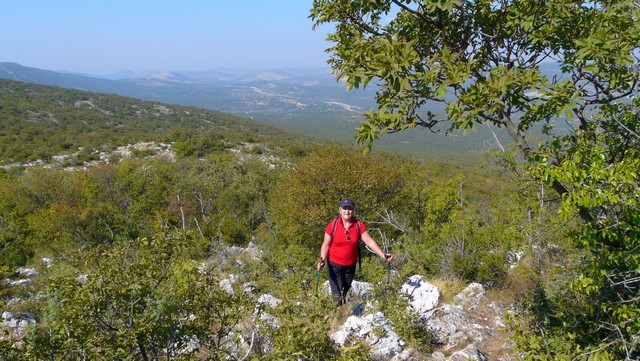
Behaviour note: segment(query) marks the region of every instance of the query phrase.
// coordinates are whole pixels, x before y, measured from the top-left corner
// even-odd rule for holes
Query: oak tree
[[[636,1],[510,0],[315,0],[310,14],[315,26],[334,23],[335,31],[327,37],[331,44],[329,62],[338,78],[346,82],[349,89],[377,85],[376,99],[378,106],[365,114],[366,120],[357,129],[356,139],[370,147],[383,134],[415,127],[467,131],[483,124],[504,129],[532,167],[531,174],[546,182],[562,196],[561,216],[568,219],[577,214],[583,222],[576,244],[590,255],[573,290],[588,300],[589,314],[597,317],[560,318],[560,333],[577,346],[556,351],[587,357],[633,359],[639,356],[639,305],[640,269],[637,258],[639,177],[638,150],[639,135],[636,97],[639,76],[640,8]],[[541,355],[543,348],[551,349],[554,343],[544,341],[534,351]],[[550,359],[561,357],[549,351]]]

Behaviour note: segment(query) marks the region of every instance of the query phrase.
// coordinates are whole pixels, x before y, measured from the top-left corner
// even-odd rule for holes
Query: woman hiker
[[[355,275],[356,267],[358,260],[358,243],[361,238],[366,246],[383,260],[389,262],[393,259],[393,255],[389,253],[384,253],[368,232],[363,222],[355,218],[355,202],[351,199],[345,199],[341,201],[339,210],[340,216],[328,224],[325,230],[324,240],[320,250],[320,259],[317,266],[319,272],[328,261],[328,276],[333,297],[340,305],[346,303],[346,295],[350,288]]]

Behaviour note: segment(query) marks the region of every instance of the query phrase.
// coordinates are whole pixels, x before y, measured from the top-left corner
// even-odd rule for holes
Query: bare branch
[[[243,358],[238,361],[243,361],[247,359],[248,357],[249,356],[254,344],[255,332],[256,331],[252,331],[251,336],[251,341],[246,354]]]
[[[396,216],[393,212],[388,209],[384,209],[384,214],[377,213],[378,217],[382,219],[382,222],[378,221],[373,221],[372,224],[386,224],[402,232],[402,233],[406,233],[408,226],[406,222],[402,222],[398,220]]]
[[[499,140],[489,123],[486,123],[486,124],[488,128],[491,132],[493,136],[501,150],[503,153],[505,150],[505,149]]]
[[[575,361],[581,359],[585,356],[589,356],[590,355],[601,351],[607,348],[620,342],[620,340],[614,340],[598,348],[588,352],[582,353],[573,358],[572,361]]]

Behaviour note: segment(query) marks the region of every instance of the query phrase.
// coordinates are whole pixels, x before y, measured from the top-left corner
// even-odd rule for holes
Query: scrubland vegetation
[[[255,293],[268,293],[284,301],[284,306],[270,311],[281,323],[271,336],[272,348],[265,352],[257,335],[246,357],[250,359],[369,359],[364,346],[340,349],[328,338],[337,316],[327,296],[317,294],[315,262],[325,225],[336,213],[338,200],[349,195],[358,201],[358,214],[381,245],[395,253],[392,278],[383,264],[366,253],[358,279],[376,284],[376,295],[386,295],[381,307],[405,342],[424,357],[433,349],[429,334],[406,309],[406,300],[384,290],[398,287],[409,275],[418,274],[452,286],[478,281],[515,306],[510,330],[521,349],[541,357],[578,353],[605,331],[588,327],[595,322],[621,322],[632,335],[635,320],[629,303],[618,303],[619,309],[603,309],[597,305],[605,298],[618,296],[607,291],[605,278],[583,276],[597,271],[602,251],[631,267],[629,255],[618,248],[599,249],[591,234],[549,188],[528,175],[514,152],[495,152],[474,166],[420,162],[404,156],[374,152],[368,155],[341,145],[308,140],[225,115],[188,108],[172,107],[108,96],[3,81],[0,112],[4,150],[0,175],[0,270],[4,278],[12,279],[19,267],[35,267],[41,275],[27,286],[0,285],[3,309],[33,314],[37,320],[20,339],[5,335],[0,342],[0,353],[6,360],[107,359],[226,359],[241,341],[233,333],[258,334],[255,322]],[[122,127],[140,128],[140,140],[170,144],[173,154],[139,151],[117,156],[109,152],[135,140]],[[241,279],[231,294],[218,285],[232,274]],[[228,254],[232,246],[253,248],[259,256]],[[634,230],[632,208],[621,213],[629,231]],[[610,243],[639,239],[608,233]],[[118,113],[147,108],[148,118]],[[120,126],[107,126],[98,119],[122,118]],[[76,113],[78,101],[96,105]],[[250,284],[254,293],[244,293],[238,284]],[[26,166],[15,163],[43,159],[42,163]],[[195,336],[201,346],[195,350],[188,347]],[[616,358],[615,348],[608,348],[604,357]],[[29,117],[36,112],[48,117]],[[37,148],[41,158],[29,151]]]
[[[30,152],[15,152],[16,146],[40,149],[43,165],[4,167],[0,181],[1,235],[0,261],[5,278],[10,278],[18,267],[35,266],[42,274],[28,290],[3,285],[3,300],[28,298],[7,308],[36,315],[38,322],[22,339],[20,348],[12,348],[13,340],[4,341],[6,357],[31,359],[99,357],[103,359],[128,357],[152,359],[151,354],[173,357],[166,348],[183,349],[186,335],[196,335],[206,346],[194,356],[215,359],[227,355],[222,336],[254,312],[247,295],[230,296],[217,285],[230,274],[239,274],[258,288],[286,301],[288,308],[280,318],[284,326],[274,335],[277,352],[263,356],[254,350],[255,357],[279,359],[298,353],[309,356],[340,354],[328,338],[332,302],[322,298],[309,298],[316,280],[314,267],[324,226],[335,214],[339,198],[349,196],[358,200],[358,213],[381,244],[398,254],[394,284],[415,273],[481,282],[498,288],[506,283],[516,252],[532,250],[527,242],[548,242],[529,238],[521,229],[535,227],[512,178],[492,167],[469,169],[442,164],[425,165],[399,155],[373,154],[365,158],[360,152],[340,145],[305,141],[272,130],[221,114],[134,101],[118,97],[4,82],[3,99],[3,134],[6,140],[5,164],[37,160]],[[123,127],[142,129],[140,140],[170,143],[174,156],[138,151],[128,157],[112,155],[111,151],[132,141],[132,135],[101,123],[110,117],[123,118]],[[247,247],[251,243],[264,252],[261,258],[218,264],[204,273],[198,271],[200,263],[222,262],[219,254],[225,246]],[[366,255],[360,279],[375,283],[385,283],[385,267]],[[428,344],[401,312],[397,316],[419,348],[430,349]],[[149,118],[119,115],[118,109],[147,109]],[[187,327],[179,327],[182,319],[194,314],[198,322]],[[48,118],[22,120],[36,108]],[[75,112],[79,101],[96,106]],[[43,257],[54,260],[48,268],[41,261]],[[185,125],[179,130],[169,125],[174,121]],[[31,143],[17,127],[32,135]],[[70,144],[63,148],[56,144],[64,139]],[[73,151],[82,147],[84,157]],[[101,161],[97,150],[106,154]],[[55,158],[66,153],[76,156]]]
[[[400,156],[366,156],[338,145],[307,145],[298,157],[281,156],[273,165],[250,157],[243,161],[224,149],[199,158],[126,159],[118,163],[70,169],[33,167],[5,172],[2,179],[2,260],[4,276],[9,279],[18,266],[35,266],[42,274],[29,290],[29,300],[9,307],[35,315],[39,322],[23,337],[20,351],[5,344],[5,351],[27,359],[96,357],[106,359],[131,357],[152,359],[151,354],[171,356],[167,348],[182,349],[188,340],[184,335],[196,335],[206,348],[193,357],[217,359],[227,355],[222,336],[255,312],[249,298],[240,291],[230,296],[217,285],[230,274],[238,275],[258,289],[284,300],[288,307],[278,315],[283,325],[273,337],[277,351],[264,355],[254,351],[257,358],[286,359],[297,353],[312,358],[340,354],[328,339],[334,303],[324,296],[314,299],[315,264],[324,226],[336,214],[337,200],[348,195],[358,199],[358,215],[368,223],[373,236],[397,255],[392,280],[396,287],[412,274],[481,282],[493,288],[511,287],[527,295],[535,265],[569,257],[562,228],[549,232],[540,228],[550,213],[548,203],[540,210],[538,198],[528,199],[508,176],[487,169],[469,170],[441,165],[421,165]],[[406,340],[415,342],[417,349],[431,349],[424,329],[422,336],[398,307],[390,307]],[[379,261],[366,255],[359,279],[387,287],[387,271]],[[251,242],[263,252],[262,258],[224,263],[220,254],[226,246],[247,247]],[[4,287],[4,300],[24,296],[22,289]],[[198,321],[181,328],[182,319],[192,316]],[[200,263],[215,262],[213,267],[202,273]],[[46,257],[53,260],[47,269],[40,260]],[[520,271],[524,280],[515,279]]]
[[[502,2],[462,1],[355,1],[315,0],[310,15],[316,26],[333,22],[329,64],[350,89],[375,85],[377,108],[370,110],[355,135],[369,149],[383,134],[417,127],[467,132],[482,123],[504,131],[515,143],[472,165],[439,164],[375,151],[364,157],[358,149],[298,137],[223,114],[111,96],[0,82],[0,272],[11,281],[28,265],[41,274],[25,285],[6,282],[1,287],[3,309],[31,314],[36,320],[23,335],[2,335],[0,347],[4,360],[106,359],[318,359],[363,360],[372,358],[363,342],[340,348],[328,337],[345,313],[318,291],[315,264],[324,227],[335,214],[338,199],[348,196],[358,200],[358,213],[378,242],[395,254],[392,273],[367,253],[357,278],[374,284],[379,308],[417,358],[426,358],[436,346],[424,324],[406,309],[407,300],[392,292],[410,275],[419,274],[446,285],[445,299],[464,283],[479,282],[510,307],[504,333],[511,335],[514,357],[530,360],[637,360],[640,356],[640,185],[640,136],[638,86],[639,7],[632,1],[580,3],[563,0]],[[540,70],[544,62],[555,61],[561,72],[550,77]],[[266,310],[267,294],[282,301],[277,308]],[[568,122],[565,132],[554,131],[560,120]],[[542,128],[538,138],[529,130]]]
[[[640,356],[640,133],[638,89],[639,7],[632,1],[582,3],[562,0],[501,2],[463,1],[357,1],[315,0],[310,15],[316,25],[335,23],[329,64],[349,88],[377,85],[377,108],[367,112],[355,135],[370,154],[342,145],[303,138],[220,113],[4,81],[0,82],[0,271],[7,280],[17,276],[21,266],[35,267],[41,275],[25,285],[0,284],[3,309],[33,314],[37,321],[18,337],[2,335],[0,353],[7,360],[110,359],[311,359],[370,360],[364,343],[338,348],[328,336],[345,312],[317,291],[316,261],[324,227],[335,215],[340,198],[356,198],[359,213],[376,240],[395,255],[392,273],[366,252],[358,279],[373,283],[379,307],[417,358],[426,358],[434,348],[428,330],[406,309],[407,300],[393,293],[409,275],[420,274],[452,289],[477,281],[510,306],[505,333],[511,335],[514,357],[529,360],[637,360]],[[382,134],[417,127],[467,132],[482,123],[506,132],[515,145],[491,152],[474,164],[443,164],[378,152],[371,147]],[[275,296],[283,302],[267,314],[255,297],[259,294]],[[556,61],[561,72],[550,78],[539,69],[547,61]],[[553,131],[560,118],[568,123],[566,132]],[[542,128],[542,137],[531,136],[532,127]],[[445,112],[430,112],[433,103]],[[234,278],[231,289],[221,286]]]

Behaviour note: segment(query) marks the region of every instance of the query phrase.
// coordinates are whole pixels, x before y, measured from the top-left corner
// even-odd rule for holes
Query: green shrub
[[[287,302],[274,314],[278,317],[282,326],[272,332],[272,338],[274,350],[267,355],[266,360],[294,360],[307,359],[311,360],[336,359],[341,355],[339,349],[329,336],[329,316],[334,306],[333,302],[326,302],[314,298],[305,304],[299,305]]]
[[[378,302],[375,302],[380,311],[384,313],[386,319],[393,325],[393,329],[407,345],[407,347],[425,354],[430,354],[433,350],[433,335],[425,326],[418,316],[409,306],[410,305],[406,295],[397,292],[399,285],[381,285],[374,289],[373,298]]]

